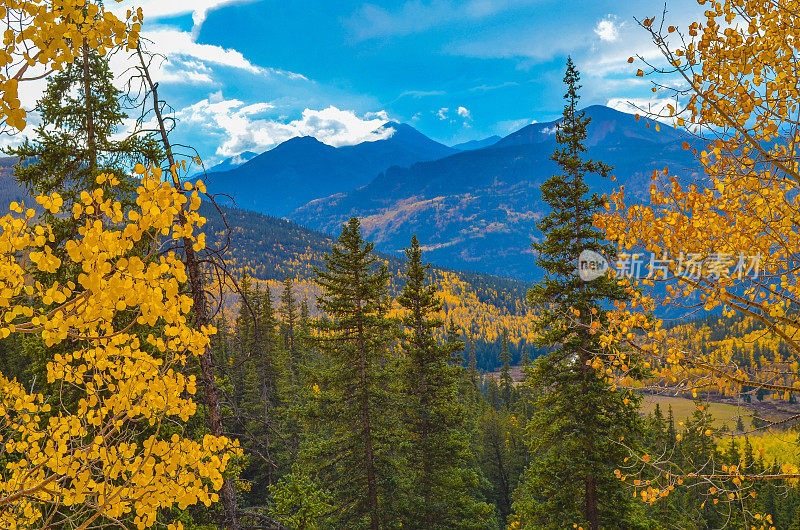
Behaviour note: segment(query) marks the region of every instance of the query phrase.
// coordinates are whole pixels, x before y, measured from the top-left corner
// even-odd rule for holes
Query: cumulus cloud
[[[233,156],[230,162],[234,165],[240,165],[248,161],[253,158],[254,155],[251,154],[247,155],[242,154],[238,154],[234,156]]]
[[[258,66],[249,61],[243,54],[236,50],[215,45],[196,42],[191,33],[181,31],[175,28],[162,26],[143,32],[143,37],[151,41],[150,51],[159,53],[167,58],[163,61],[155,61],[153,74],[156,80],[163,83],[191,84],[195,85],[210,84],[219,84],[218,76],[214,74],[220,67],[233,69],[246,74],[261,76],[271,75],[293,80],[309,81],[306,77],[300,74],[283,70]],[[122,57],[113,59],[120,65],[111,64],[115,72],[123,72],[127,66],[123,64],[126,58]]]
[[[382,120],[386,122],[390,121],[389,114],[384,110],[374,112],[369,112],[364,115],[364,120],[378,119]]]
[[[213,68],[225,67],[256,75],[273,74],[295,79],[308,80],[300,74],[255,65],[237,50],[211,44],[200,43],[196,41],[200,28],[210,12],[223,6],[250,2],[255,0],[124,0],[119,3],[111,2],[109,9],[120,17],[124,18],[128,9],[142,7],[147,21],[143,29],[142,36],[149,44],[150,51],[164,55],[168,60],[154,63],[154,77],[161,83],[210,84],[218,83]],[[183,31],[176,27],[150,22],[162,18],[182,15],[192,13],[193,27],[191,32]],[[125,65],[115,72],[124,72],[128,65]],[[125,61],[120,59],[114,59],[117,64]]]
[[[214,45],[197,43],[192,38],[191,34],[171,28],[161,28],[156,30],[144,32],[144,36],[148,39],[152,40],[159,51],[163,51],[169,57],[191,58],[207,63],[239,69],[256,74],[264,74],[266,70],[251,63],[238,51]]]
[[[594,33],[602,40],[608,42],[616,42],[619,38],[619,30],[625,23],[618,23],[618,18],[614,15],[609,14],[598,22],[594,29]]]
[[[142,35],[148,42],[149,51],[163,55],[163,60],[156,59],[151,64],[151,74],[155,81],[163,84],[198,85],[222,86],[222,82],[218,74],[219,67],[228,68],[248,75],[269,76],[276,76],[295,81],[309,81],[306,77],[297,73],[255,65],[236,50],[210,44],[197,43],[192,34],[173,27],[157,25],[143,31]],[[20,95],[24,108],[31,109],[41,96],[46,85],[46,79],[22,83],[20,87]],[[110,58],[110,66],[118,80],[117,85],[122,86],[130,74],[130,67],[134,64],[127,53],[115,53]],[[192,12],[191,6],[206,6],[210,9],[226,2],[214,2],[209,0],[204,2],[175,2],[175,6],[155,9],[155,16]],[[114,11],[125,10],[117,4],[112,3]],[[159,6],[173,2],[155,2]],[[146,11],[149,16],[153,16],[150,11]]]
[[[449,108],[445,107],[441,107],[436,113],[437,117],[441,120],[445,120],[448,119]]]
[[[237,99],[223,99],[216,93],[180,111],[178,115],[183,124],[200,126],[223,141],[216,151],[217,156],[228,158],[247,150],[260,152],[296,136],[313,136],[322,142],[336,147],[389,138],[395,129],[382,127],[387,121],[385,112],[372,113],[370,118],[361,118],[352,111],[330,106],[321,110],[305,109],[300,118],[289,121],[271,118],[267,114],[275,108],[270,103],[259,103],[248,105]]]
[[[457,110],[457,114],[463,118],[468,119],[472,116],[471,115],[470,111],[466,108],[462,106],[459,106]]]

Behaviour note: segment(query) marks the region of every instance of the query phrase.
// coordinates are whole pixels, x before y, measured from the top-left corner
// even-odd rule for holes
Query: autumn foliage
[[[712,2],[705,23],[690,25],[687,36],[671,27],[661,34],[649,18],[644,24],[671,66],[650,73],[681,76],[689,88],[671,91],[677,105],[668,110],[688,123],[686,149],[694,149],[700,170],[671,174],[667,168],[655,174],[648,204],[628,204],[622,190],[609,197],[610,211],[596,221],[623,250],[653,253],[657,256],[692,256],[706,263],[718,262],[714,269],[707,267],[690,276],[674,260],[669,273],[637,282],[645,289],[609,331],[607,344],[630,344],[648,353],[648,362],[684,391],[713,382],[724,392],[748,383],[771,385],[770,375],[743,372],[723,359],[697,355],[672,346],[659,320],[646,322],[641,313],[662,303],[707,312],[720,308],[724,315],[741,314],[762,324],[796,356],[800,351],[796,338],[797,320],[798,272],[795,266],[800,235],[797,224],[798,198],[797,119],[792,112],[798,105],[796,77],[800,73],[792,59],[797,43],[786,34],[797,30],[795,2]],[[757,274],[735,274],[737,263],[742,254],[760,257]],[[797,392],[794,383],[769,389],[776,391]],[[673,46],[671,34],[679,35],[677,49]],[[646,334],[632,333],[639,326],[644,326]],[[664,284],[664,290],[647,290],[657,284]]]
[[[114,47],[136,48],[143,19],[142,9],[127,12],[127,18],[124,22],[100,5],[80,0],[5,0],[0,3],[0,20],[5,28],[0,56],[0,119],[12,129],[21,131],[26,126],[26,110],[21,108],[18,93],[19,82],[41,77],[54,70],[59,70],[82,55],[84,44],[102,55]]]
[[[60,390],[61,401],[26,392],[19,384],[3,379],[0,397],[0,522],[8,528],[37,526],[46,521],[91,526],[132,516],[137,528],[152,527],[159,508],[215,502],[232,446],[227,439],[207,436],[200,442],[183,437],[178,426],[195,413],[195,380],[181,369],[189,357],[201,354],[213,329],[194,330],[187,317],[192,308],[192,299],[180,291],[186,277],[184,265],[173,252],[161,253],[164,243],[188,236],[202,246],[196,231],[202,220],[196,213],[200,202],[196,190],[189,195],[160,180],[160,171],[146,172],[139,166],[142,176],[135,208],[124,213],[118,203],[104,197],[104,188],[117,182],[113,176],[101,175],[94,193],[85,193],[71,215],[82,220],[79,238],[65,243],[70,262],[81,272],[77,283],[36,282],[25,266],[25,257],[38,271],[52,271],[61,264],[48,245],[48,228],[34,223],[34,211],[15,204],[12,212],[0,219],[0,247],[2,334],[23,333],[40,335],[48,347],[70,342],[69,354],[57,354],[47,366],[48,382]],[[37,203],[57,213],[61,203],[58,194],[37,197]],[[141,255],[134,250],[143,241],[150,254]],[[185,210],[186,224],[177,223],[180,210]]]
[[[798,329],[800,325],[798,302],[800,272],[797,267],[800,232],[798,228],[800,172],[797,157],[800,144],[798,109],[799,2],[788,0],[740,0],[721,2],[698,0],[706,8],[705,19],[682,29],[648,18],[640,23],[664,57],[662,62],[650,62],[637,74],[653,78],[653,92],[664,94],[670,102],[661,113],[643,110],[644,118],[669,122],[687,132],[683,147],[696,155],[697,169],[669,168],[654,173],[649,202],[640,205],[627,199],[622,189],[609,197],[608,211],[595,221],[624,252],[673,258],[668,271],[631,282],[621,280],[635,297],[631,303],[618,305],[610,326],[600,332],[607,350],[594,361],[596,366],[626,384],[631,352],[635,352],[638,366],[652,371],[650,384],[693,395],[701,391],[736,397],[761,388],[779,399],[800,392]],[[680,328],[668,329],[661,320],[647,317],[650,310],[665,306],[682,309],[684,314],[700,314],[716,311],[727,317],[736,315],[758,325],[759,334],[780,345],[784,355],[749,363],[731,355],[731,348],[700,349],[681,336]],[[654,501],[684,479],[709,486],[726,501],[740,502],[743,481],[773,478],[796,479],[797,468],[766,472],[755,477],[743,468],[674,470],[668,462],[638,461],[662,480],[660,487],[648,481],[641,497]],[[740,274],[741,256],[759,256],[758,270]],[[678,257],[690,257],[706,266],[690,273]]]

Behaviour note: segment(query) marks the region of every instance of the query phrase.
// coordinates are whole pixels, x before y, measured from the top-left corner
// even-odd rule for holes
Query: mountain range
[[[233,200],[220,196],[222,204],[234,202],[238,208],[289,219],[301,225],[336,237],[343,223],[351,216],[361,217],[366,239],[375,242],[380,251],[399,255],[415,233],[425,248],[425,259],[443,267],[532,281],[540,276],[530,244],[540,236],[535,223],[549,211],[539,196],[540,185],[558,169],[549,157],[556,147],[555,134],[557,122],[531,124],[502,138],[491,138],[450,147],[434,141],[408,125],[391,122],[383,126],[389,137],[352,146],[332,147],[310,137],[295,137],[262,154],[247,153],[228,159],[203,175],[211,192],[230,196]],[[591,120],[586,141],[587,156],[613,165],[616,181],[586,176],[591,189],[602,194],[625,184],[627,195],[642,200],[648,196],[652,172],[668,166],[673,173],[697,166],[691,153],[681,147],[685,134],[667,125],[646,124],[630,115],[600,105],[584,109]],[[14,159],[0,159],[0,203],[6,205],[25,196],[10,174]]]
[[[457,153],[432,161],[422,161],[407,167],[389,167],[363,187],[312,201],[293,212],[289,218],[303,225],[332,234],[351,216],[361,217],[366,238],[386,252],[400,252],[408,246],[411,235],[416,234],[426,249],[426,258],[437,264],[463,270],[473,270],[531,281],[539,277],[531,245],[540,236],[536,223],[548,211],[539,194],[540,185],[558,169],[550,156],[556,147],[555,132],[557,122],[530,124],[487,147]],[[685,134],[667,125],[646,124],[630,115],[600,105],[584,109],[591,120],[586,141],[587,156],[613,165],[616,182],[587,175],[586,181],[595,192],[604,193],[624,184],[629,195],[642,200],[648,195],[652,172],[668,166],[673,171],[694,167],[693,155],[681,147]]]
[[[361,187],[387,168],[395,166],[406,167],[418,162],[438,159],[460,151],[432,140],[409,125],[390,122],[381,127],[380,133],[391,133],[386,139],[365,142],[351,146],[334,147],[323,143],[312,137],[294,137],[234,168],[220,171],[209,170],[204,178],[210,189],[219,194],[223,203],[233,204],[237,207],[281,217],[289,215],[296,209],[312,200]]]

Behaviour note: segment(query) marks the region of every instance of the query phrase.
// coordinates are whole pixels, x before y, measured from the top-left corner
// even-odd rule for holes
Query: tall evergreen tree
[[[291,467],[293,453],[283,430],[281,396],[288,384],[282,342],[277,337],[277,324],[268,288],[263,290],[245,274],[238,283],[241,296],[238,314],[229,340],[223,339],[228,333],[224,324],[218,330],[214,345],[215,358],[221,374],[226,376],[220,385],[226,397],[222,411],[226,432],[237,439],[248,456],[243,462],[241,478],[252,486],[242,492],[243,506],[263,506],[263,492]]]
[[[603,163],[584,159],[588,119],[577,107],[579,100],[579,74],[570,58],[564,79],[567,88],[563,115],[556,132],[558,147],[551,157],[561,170],[542,185],[540,192],[552,211],[537,224],[545,239],[533,245],[538,254],[537,263],[545,272],[545,278],[529,291],[529,302],[540,311],[535,328],[538,333],[537,346],[549,348],[549,353],[539,357],[528,371],[527,382],[537,393],[536,410],[531,420],[530,432],[536,433],[536,453],[516,494],[515,509],[525,528],[564,528],[576,525],[590,529],[644,526],[640,517],[641,510],[612,470],[621,467],[627,452],[617,443],[622,435],[632,439],[642,426],[637,411],[637,401],[612,390],[606,380],[590,365],[594,354],[602,351],[599,340],[590,329],[590,321],[605,318],[605,309],[610,302],[624,299],[627,295],[612,276],[603,276],[590,282],[583,282],[576,273],[576,264],[582,251],[590,250],[613,257],[614,249],[603,242],[602,234],[593,225],[593,215],[604,207],[604,201],[595,194],[591,195],[583,177],[587,174],[607,176],[611,168]]]
[[[465,343],[460,338],[461,330],[451,317],[446,329],[446,336],[447,346],[451,352],[450,363],[456,367],[462,367],[465,361],[464,354]],[[459,374],[462,370],[458,370]]]
[[[299,364],[298,352],[296,347],[295,336],[298,314],[297,304],[293,295],[293,281],[288,277],[284,282],[284,289],[280,299],[281,303],[280,309],[281,321],[281,332],[283,337],[285,350],[288,352],[291,365],[292,371],[296,376]]]
[[[333,527],[378,529],[395,526],[398,521],[395,507],[400,481],[396,457],[397,395],[392,386],[388,348],[395,335],[395,325],[387,315],[389,272],[384,265],[378,266],[372,244],[363,241],[359,220],[353,217],[344,227],[337,243],[325,257],[326,270],[317,270],[317,282],[323,291],[317,303],[327,318],[320,319],[318,386],[313,393],[313,403],[304,454],[317,470],[320,483],[334,497]]]
[[[259,486],[274,484],[281,472],[285,472],[290,465],[289,459],[291,451],[287,451],[285,438],[280,431],[280,420],[278,416],[282,390],[288,377],[283,367],[286,354],[277,336],[277,321],[273,307],[270,291],[267,287],[262,291],[258,290],[253,294],[252,307],[255,312],[253,326],[253,345],[248,374],[247,389],[249,394],[250,430],[257,445],[254,453],[258,455],[251,465],[255,483]],[[264,490],[263,488],[255,488],[256,493]]]
[[[503,401],[507,409],[510,408],[512,399],[513,389],[513,380],[511,374],[511,357],[509,343],[508,330],[504,328],[501,343],[501,351],[500,360],[502,364],[500,383]]]
[[[121,91],[114,86],[108,57],[100,55],[84,47],[85,55],[70,63],[61,71],[49,76],[43,96],[35,106],[41,120],[32,138],[28,138],[19,146],[5,150],[9,155],[19,157],[21,162],[15,167],[15,177],[32,194],[58,192],[64,200],[63,210],[70,212],[83,191],[90,191],[97,187],[96,178],[100,173],[113,173],[119,182],[108,189],[106,195],[112,194],[124,204],[133,198],[138,181],[128,176],[134,163],[157,163],[163,158],[159,145],[151,135],[134,134],[120,139],[117,134],[127,116],[122,109]],[[54,228],[54,233],[57,243],[73,236],[77,225],[72,216],[62,217],[45,211],[42,218]]]
[[[486,528],[493,508],[489,504],[477,501],[475,497],[478,481],[465,424],[464,411],[459,399],[459,378],[462,366],[450,364],[452,354],[463,349],[463,343],[455,338],[455,327],[452,321],[444,344],[438,343],[434,332],[444,326],[444,321],[435,315],[443,308],[436,286],[427,282],[428,264],[423,264],[419,243],[415,235],[406,251],[408,260],[405,285],[397,301],[405,311],[402,320],[405,331],[401,345],[405,353],[403,367],[403,392],[406,420],[410,433],[407,465],[412,471],[404,527],[433,529],[458,528]]]

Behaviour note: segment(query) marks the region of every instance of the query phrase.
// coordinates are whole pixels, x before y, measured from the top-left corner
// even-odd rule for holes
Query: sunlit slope
[[[203,206],[203,214],[210,220],[205,228],[209,240],[219,248],[227,243],[226,264],[237,278],[244,273],[258,280],[261,285],[269,286],[276,300],[286,278],[291,278],[295,284],[294,294],[299,299],[307,298],[314,313],[314,303],[319,293],[313,281],[314,267],[323,267],[323,257],[333,244],[333,238],[300,226],[292,222],[243,210],[223,208],[227,224],[230,228],[230,240],[226,234],[226,227],[221,215],[209,206]],[[515,358],[520,359],[523,348],[533,355],[530,345],[532,316],[525,302],[528,283],[484,274],[460,272],[433,267],[430,277],[441,287],[444,304],[443,317],[456,323],[478,344],[477,353],[479,365],[487,369],[496,366],[502,331],[508,328]],[[400,256],[380,255],[392,274],[391,291],[395,296],[403,286],[404,262]],[[228,304],[230,312],[235,301]]]

